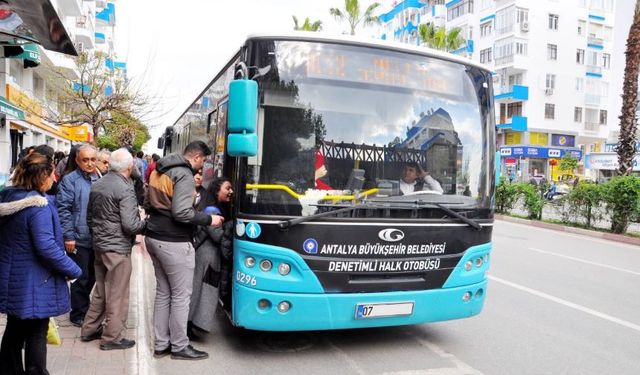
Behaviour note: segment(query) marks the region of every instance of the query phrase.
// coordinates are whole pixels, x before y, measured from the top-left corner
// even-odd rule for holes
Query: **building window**
[[[516,54],[527,56],[527,44],[522,42],[517,42],[515,43],[516,49]]]
[[[587,53],[587,65],[590,66],[597,66],[598,58],[598,52],[594,51],[591,51]]]
[[[516,22],[520,24],[521,24],[528,21],[528,9],[518,8],[516,8]]]
[[[609,83],[607,82],[601,81],[603,82],[600,82],[601,89],[601,93],[603,97],[608,97],[609,93]]]
[[[492,20],[481,24],[480,27],[480,36],[482,37],[486,37],[491,35],[492,34],[493,22]]]
[[[584,79],[579,77],[576,78],[575,90],[578,92],[582,92],[584,89]]]
[[[600,110],[599,123],[601,125],[606,125],[607,123],[607,110],[602,110],[602,109]]]
[[[586,21],[582,20],[578,20],[578,22],[577,31],[578,35],[583,36],[586,34]]]
[[[558,30],[558,22],[559,16],[554,14],[549,14],[548,23],[548,28],[551,30]]]
[[[480,51],[480,63],[488,63],[492,61],[492,48],[488,48]]]
[[[450,21],[454,19],[469,13],[473,13],[473,0],[468,0],[460,3],[452,7],[447,10],[447,20]]]
[[[582,123],[582,107],[574,107],[574,122]]]
[[[514,116],[522,116],[522,102],[518,102],[514,103],[509,103],[507,106],[507,118],[511,118]]]
[[[554,104],[546,103],[545,106],[545,119],[554,119],[555,117],[555,106]]]
[[[576,63],[581,64],[579,65],[584,65],[584,60],[585,50],[583,49],[577,49],[576,54]]]
[[[603,68],[608,69],[610,68],[610,60],[611,58],[609,53],[603,53],[602,55],[602,59],[603,63],[602,64]]]
[[[556,78],[555,74],[547,74],[546,77],[546,89],[554,89],[555,87],[555,78]]]
[[[553,44],[547,44],[547,59],[550,60],[557,60],[557,45]]]

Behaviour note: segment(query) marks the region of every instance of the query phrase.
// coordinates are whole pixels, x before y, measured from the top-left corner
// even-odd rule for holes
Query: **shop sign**
[[[617,170],[619,166],[618,155],[610,153],[608,154],[602,154],[592,153],[587,155],[585,159],[585,167],[589,169],[604,170]],[[633,171],[640,171],[640,155],[635,155],[633,162]]]
[[[582,157],[582,151],[575,149],[560,149],[541,147],[501,147],[500,152],[502,156],[516,156],[540,158],[559,158],[563,156],[568,153],[573,157],[580,160]]]
[[[552,146],[567,147],[575,147],[575,136],[558,134],[553,134],[552,137]]]

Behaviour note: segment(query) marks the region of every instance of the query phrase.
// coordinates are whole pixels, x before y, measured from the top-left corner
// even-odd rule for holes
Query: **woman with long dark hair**
[[[0,251],[0,313],[7,314],[7,323],[0,348],[0,374],[48,374],[46,367],[46,340],[49,317],[62,315],[70,310],[69,293],[65,278],[75,279],[81,275],[81,269],[65,254],[62,233],[54,197],[45,195],[55,181],[53,158],[34,151],[20,160],[12,176],[12,186],[0,192]],[[25,351],[23,365],[22,352],[23,346]]]
[[[197,209],[212,214],[219,214],[225,218],[225,224],[221,227],[200,227],[195,237],[195,246],[196,250],[194,278],[192,293],[190,304],[188,332],[191,338],[197,339],[194,328],[207,332],[213,328],[215,312],[218,304],[220,289],[224,289],[228,275],[228,268],[224,265],[230,263],[232,251],[231,244],[233,223],[231,219],[231,202],[233,191],[229,178],[215,178],[203,193]]]

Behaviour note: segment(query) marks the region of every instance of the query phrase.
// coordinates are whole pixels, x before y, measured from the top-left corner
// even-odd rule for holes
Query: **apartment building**
[[[450,29],[460,26],[464,40],[462,47],[452,52],[486,65],[494,74],[494,88],[497,130],[497,145],[502,155],[502,174],[516,173],[522,181],[536,175],[557,179],[559,174],[550,165],[550,160],[559,158],[568,153],[581,160],[579,174],[594,179],[598,177],[599,171],[585,168],[585,154],[603,152],[606,141],[616,124],[617,109],[612,111],[613,98],[618,93],[612,93],[610,83],[613,72],[611,68],[614,43],[615,0],[479,0],[417,1],[407,0],[392,4],[381,17],[381,38],[421,45],[417,29],[418,25],[430,23]]]
[[[92,135],[87,125],[75,127],[66,127],[47,121],[58,109],[58,97],[50,81],[56,77],[52,73],[54,69],[61,71],[66,77],[73,81],[79,78],[78,70],[73,59],[65,55],[47,50],[36,44],[26,44],[22,54],[12,55],[5,47],[4,54],[0,55],[0,116],[2,120],[0,127],[0,179],[5,180],[17,160],[20,150],[31,145],[47,144],[57,151],[68,151],[73,142],[92,141]],[[66,31],[78,52],[98,50],[108,55],[104,69],[126,71],[126,64],[114,60],[115,5],[113,1],[87,0],[52,0],[51,2]],[[111,88],[107,86],[105,93]]]

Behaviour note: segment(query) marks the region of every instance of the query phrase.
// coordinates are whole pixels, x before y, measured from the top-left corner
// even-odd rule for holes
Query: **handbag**
[[[50,316],[47,334],[47,344],[54,345],[58,345],[58,346],[62,344],[62,340],[59,333],[57,324],[56,323],[54,318]]]

